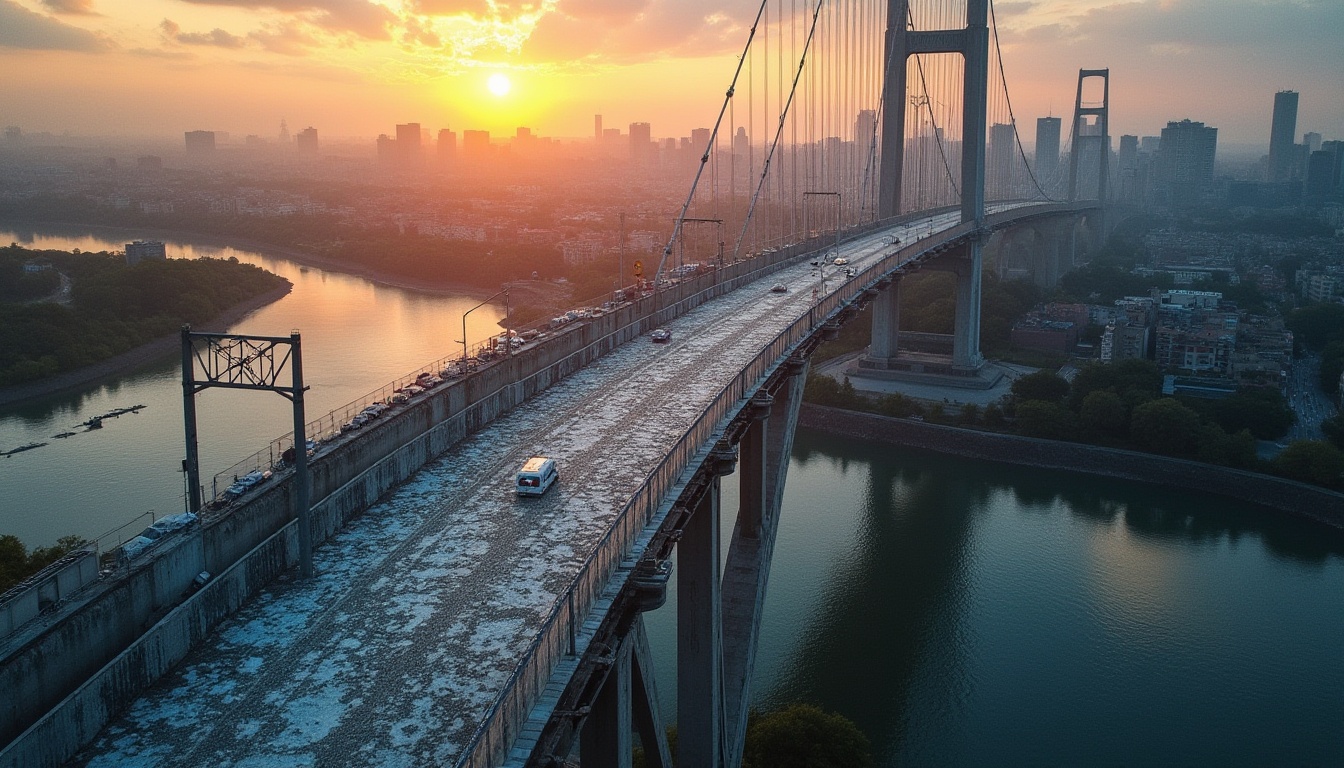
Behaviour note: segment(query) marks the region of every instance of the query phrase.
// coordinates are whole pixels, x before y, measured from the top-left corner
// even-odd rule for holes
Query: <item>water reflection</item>
[[[1118,763],[1244,765],[1341,757],[1339,741],[1324,734],[1344,719],[1344,663],[1337,654],[1344,627],[1337,596],[1344,592],[1344,535],[1319,525],[1203,494],[942,457],[799,429],[765,614],[755,700],[757,707],[807,700],[849,716],[873,739],[885,765],[1090,764],[1104,755]]]

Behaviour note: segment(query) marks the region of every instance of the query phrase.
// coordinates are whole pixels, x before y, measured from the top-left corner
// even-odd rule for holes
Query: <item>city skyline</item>
[[[434,0],[148,0],[129,8],[103,0],[0,0],[0,62],[15,75],[0,84],[5,123],[32,132],[165,136],[196,128],[275,137],[280,120],[320,129],[324,137],[374,137],[396,124],[415,120],[430,128],[475,129],[502,135],[526,125],[542,136],[591,137],[593,114],[603,114],[612,126],[648,122],[655,137],[684,137],[711,121],[756,7],[755,3],[564,1],[514,8],[480,2]],[[1269,148],[1271,94],[1288,89],[1301,93],[1298,127],[1331,138],[1344,137],[1344,93],[1330,61],[1344,64],[1332,31],[1344,27],[1344,5],[1317,2],[1173,0],[1120,3],[1103,0],[999,4],[995,11],[1020,133],[1027,139],[1037,117],[1065,115],[1078,68],[1109,67],[1114,75],[1112,134],[1152,135],[1169,121],[1187,118],[1219,126],[1224,147]]]

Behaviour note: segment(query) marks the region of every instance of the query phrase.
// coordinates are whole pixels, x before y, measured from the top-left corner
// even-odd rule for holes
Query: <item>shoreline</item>
[[[974,430],[803,403],[798,424],[831,434],[892,444],[965,458],[1057,471],[1064,471],[1195,491],[1247,501],[1273,511],[1320,523],[1344,531],[1344,494],[1280,477],[1158,455],[1111,448]]]
[[[44,228],[51,230],[72,230],[93,234],[125,234],[129,237],[141,239],[173,239],[199,245],[234,248],[253,252],[266,257],[288,260],[297,264],[364,278],[377,284],[425,293],[462,295],[483,298],[494,292],[489,289],[464,283],[444,281],[421,281],[402,278],[357,265],[353,265],[291,248],[240,237],[200,233],[188,230],[130,227],[100,224],[84,224],[76,222],[43,222],[37,224],[0,219],[0,227],[19,229],[26,228],[38,233]]]
[[[179,348],[180,336],[173,334],[152,340],[132,349],[97,363],[33,382],[0,387],[0,408],[21,404],[46,396],[64,393],[95,383],[102,379],[123,374],[167,357]],[[286,280],[286,285],[230,307],[195,330],[206,332],[222,332],[251,313],[279,300],[291,292],[294,286]]]

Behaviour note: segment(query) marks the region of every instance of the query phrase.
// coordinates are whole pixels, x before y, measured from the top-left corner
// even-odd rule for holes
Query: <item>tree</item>
[[[1131,416],[1130,435],[1135,444],[1147,451],[1177,456],[1190,457],[1196,453],[1201,435],[1201,422],[1198,414],[1172,398],[1160,398],[1142,404],[1134,408]]]
[[[1275,389],[1262,388],[1241,390],[1227,398],[1213,403],[1213,414],[1216,421],[1226,432],[1233,434],[1247,428],[1255,438],[1266,440],[1276,439],[1284,435],[1293,424],[1294,414],[1281,394]]]
[[[1014,380],[1011,386],[1011,394],[1020,401],[1028,401],[1035,400],[1053,403],[1061,402],[1069,393],[1069,382],[1053,371],[1040,370]]]
[[[1016,405],[1016,431],[1026,436],[1057,440],[1073,440],[1077,438],[1078,432],[1077,418],[1069,409],[1058,403],[1047,402],[1040,400],[1029,400]]]
[[[1130,414],[1125,403],[1116,393],[1110,390],[1098,390],[1090,393],[1083,399],[1079,411],[1079,421],[1082,428],[1094,436],[1110,438],[1124,438]]]
[[[1323,432],[1328,441],[1337,448],[1344,449],[1344,411],[1322,421],[1320,425]]]
[[[743,768],[870,768],[876,765],[869,741],[853,722],[838,714],[829,714],[814,706],[806,704],[794,704],[783,710],[761,715],[753,710],[749,716],[742,764]]]
[[[1300,440],[1289,444],[1273,461],[1274,468],[1286,477],[1332,488],[1341,487],[1341,475],[1344,475],[1344,453],[1327,442]]]
[[[961,408],[958,418],[958,423],[967,426],[975,425],[979,421],[980,409],[976,404],[968,403]]]

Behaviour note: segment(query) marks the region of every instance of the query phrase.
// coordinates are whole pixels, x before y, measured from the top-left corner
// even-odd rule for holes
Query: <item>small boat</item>
[[[70,431],[66,431],[57,434],[52,437],[59,439],[63,438],[67,438],[78,433]]]
[[[100,416],[95,416],[81,423],[82,426],[85,426],[87,430],[92,430],[101,429],[103,426],[102,422],[104,417]]]

